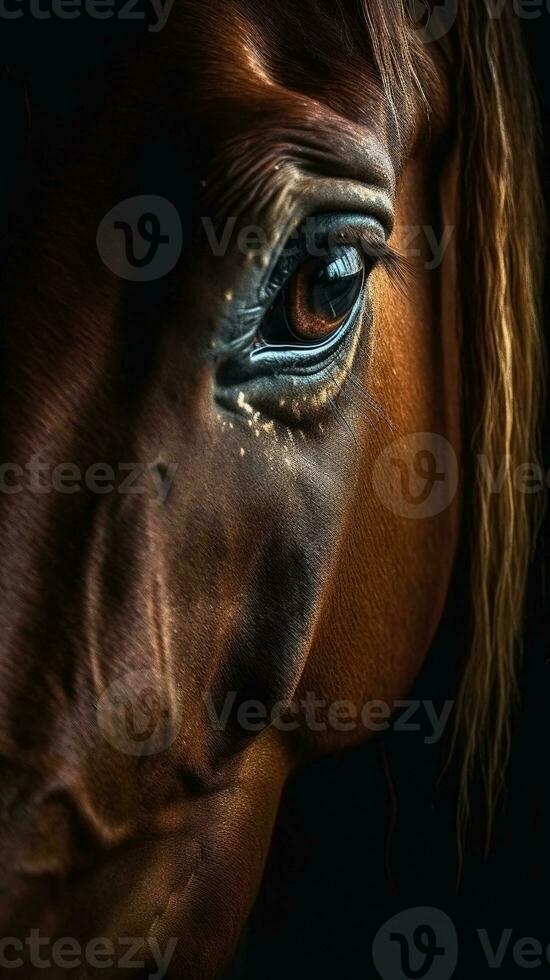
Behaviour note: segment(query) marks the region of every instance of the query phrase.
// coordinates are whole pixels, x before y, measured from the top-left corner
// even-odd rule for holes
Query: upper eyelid
[[[398,286],[403,287],[407,284],[411,271],[407,258],[391,246],[385,237],[381,239],[371,234],[370,230],[353,225],[343,229],[344,237],[340,244],[354,244],[362,248],[365,254],[384,267],[390,276],[396,280]],[[345,235],[350,235],[346,240]]]
[[[341,223],[335,224],[333,229],[319,229],[316,249],[325,251],[328,257],[331,248],[348,245],[356,247],[375,262],[380,262],[392,272],[404,263],[404,258],[388,245],[384,228],[374,218],[374,223],[378,228],[373,228],[373,221],[365,218],[363,222],[358,214],[352,218],[343,219]],[[298,254],[289,259],[285,254],[286,245],[291,239],[287,238],[276,262],[260,288],[260,295],[263,300],[271,302],[285,283],[304,261],[313,256],[304,248],[298,247]],[[300,235],[301,229],[297,229],[298,242],[303,245]],[[313,257],[321,257],[316,250]]]
[[[290,268],[295,267],[299,261],[318,256],[317,251],[309,252],[306,247],[308,243],[306,239],[309,231],[315,235],[314,245],[316,249],[328,251],[329,247],[341,244],[359,244],[368,235],[365,218],[365,226],[361,221],[361,216],[342,215],[339,221],[337,216],[325,215],[319,215],[317,227],[315,227],[316,219],[315,215],[308,217],[290,233],[286,233],[281,237],[279,245],[274,250],[274,257],[266,276],[266,282],[275,279],[277,273],[287,261]],[[331,229],[322,227],[332,216],[335,220]],[[289,247],[291,242],[295,242],[293,247],[295,254],[290,256]],[[305,225],[308,221],[312,223],[312,227],[308,230]],[[380,226],[382,234],[384,229]]]

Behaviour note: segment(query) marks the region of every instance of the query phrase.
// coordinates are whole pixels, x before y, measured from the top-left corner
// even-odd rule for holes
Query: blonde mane
[[[460,165],[458,213],[458,305],[462,327],[462,363],[464,398],[466,478],[465,522],[470,534],[471,641],[458,692],[451,757],[459,762],[461,774],[457,813],[459,848],[462,854],[470,810],[472,779],[479,772],[486,791],[487,847],[491,839],[497,802],[505,785],[514,709],[518,701],[518,672],[521,661],[524,600],[529,566],[542,513],[543,493],[528,494],[515,487],[515,472],[520,465],[538,463],[545,358],[539,320],[545,233],[538,169],[538,114],[519,21],[509,0],[497,16],[487,0],[457,0],[457,18],[441,45],[451,65],[450,85],[456,89]],[[422,93],[422,64],[431,45],[421,45],[408,17],[406,0],[365,0],[366,18],[373,50],[386,89],[400,101]],[[497,492],[486,474],[505,474]]]
[[[543,397],[544,355],[540,321],[540,306],[545,233],[538,170],[538,117],[518,18],[509,2],[500,18],[492,19],[485,2],[460,0],[457,25],[460,61],[461,157],[460,229],[464,373],[472,491],[470,500],[472,640],[458,695],[454,747],[461,755],[462,778],[457,812],[461,845],[469,814],[469,791],[475,768],[478,764],[487,794],[487,846],[493,829],[496,803],[504,787],[510,749],[513,711],[517,703],[524,602],[529,565],[542,513],[543,493],[527,494],[515,485],[515,472],[520,465],[540,460],[539,435]],[[495,493],[485,473],[499,473],[504,463],[505,475],[500,491]],[[486,462],[485,469],[478,464],[480,455]]]

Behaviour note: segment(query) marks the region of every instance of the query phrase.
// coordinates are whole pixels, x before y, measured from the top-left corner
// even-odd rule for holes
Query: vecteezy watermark
[[[100,222],[96,237],[97,249],[104,264],[118,277],[135,282],[144,282],[156,280],[166,275],[173,269],[181,255],[183,236],[181,219],[175,206],[168,199],[155,195],[141,195],[121,201],[107,213]]]
[[[219,258],[225,256],[231,248],[248,256],[265,254],[270,244],[267,232],[261,225],[253,224],[238,227],[238,217],[229,216],[221,226],[216,226],[211,218],[207,216],[200,219],[212,255]],[[428,225],[397,226],[394,232],[399,244],[399,254],[406,258],[416,258],[428,253],[424,263],[425,270],[433,270],[440,266],[454,233],[454,226],[445,226],[439,231]],[[333,248],[341,244],[340,234],[337,227],[331,232],[320,231],[317,219],[311,216],[306,218],[295,232],[289,237],[280,254],[281,259],[303,255],[309,258],[321,258],[327,256]],[[365,255],[371,254],[368,241],[364,240],[355,246],[361,248]],[[373,241],[372,254],[376,256],[376,245]]]
[[[513,962],[516,966],[522,969],[531,969],[543,967],[546,963],[550,966],[550,941],[542,942],[534,937],[525,937],[519,936],[512,942],[514,931],[510,928],[504,929],[498,937],[494,932],[490,935],[488,929],[477,929],[477,936],[483,953],[490,969],[498,969]]]
[[[120,462],[114,467],[104,462],[93,463],[85,468],[76,463],[64,462],[54,465],[42,459],[40,453],[35,453],[24,465],[4,462],[0,464],[0,494],[13,495],[26,491],[40,496],[53,492],[70,495],[85,491],[99,495],[116,494],[154,495],[160,503],[165,503],[172,488],[179,465],[159,463],[148,465],[140,463]]]
[[[550,0],[511,0],[511,6],[516,16],[521,19],[530,20],[539,19],[545,12],[550,13]],[[497,19],[501,17],[510,0],[484,0],[491,19]]]
[[[119,677],[105,689],[97,705],[98,726],[105,739],[121,753],[136,756],[154,755],[165,751],[174,741],[181,728],[181,710],[175,692],[154,671],[131,671]]]
[[[168,274],[179,260],[183,243],[182,222],[174,205],[168,199],[154,195],[140,195],[120,202],[103,217],[97,230],[96,241],[99,254],[105,265],[120,278],[136,282],[146,282],[158,279]],[[231,249],[249,257],[265,258],[271,246],[268,232],[259,224],[240,225],[237,216],[228,216],[222,224],[217,226],[210,216],[204,216],[199,220],[210,252],[216,258],[223,258]],[[424,258],[423,268],[429,271],[437,268],[441,265],[454,233],[454,226],[449,225],[437,230],[431,225],[398,226],[394,231],[395,238],[399,243],[399,254],[406,258]],[[306,258],[319,258],[327,256],[334,247],[342,243],[337,229],[330,233],[322,232],[315,217],[307,217],[296,231],[290,235],[281,252],[280,259],[302,256]],[[370,248],[366,239],[355,245],[369,256]],[[372,255],[377,255],[376,243],[372,243]]]
[[[0,938],[0,967],[8,971],[31,966],[35,969],[64,969],[72,971],[85,967],[95,970],[108,969],[120,969],[150,971],[139,974],[151,980],[162,980],[166,975],[178,943],[177,938],[170,938],[163,950],[154,936],[143,938],[121,937],[114,941],[106,937],[91,938],[84,946],[73,937],[64,937],[54,940],[41,934],[39,929],[31,929],[25,939],[10,937]]]
[[[446,509],[454,499],[458,488],[459,474],[457,457],[451,444],[443,436],[427,432],[420,432],[403,435],[385,447],[375,461],[372,474],[372,485],[377,497],[388,510],[400,516],[420,519],[434,516]],[[490,461],[486,455],[478,454],[476,458],[478,482],[491,494],[500,494],[505,487],[511,486],[516,493],[531,495],[545,493],[550,486],[550,470],[545,471],[539,462],[514,462],[507,454],[498,461],[498,466]]]
[[[295,731],[301,728],[316,733],[356,731],[360,727],[375,734],[390,730],[403,733],[425,732],[423,740],[425,744],[435,744],[441,739],[454,707],[454,701],[447,701],[439,708],[430,700],[397,700],[392,703],[374,699],[360,705],[348,699],[330,700],[318,697],[310,691],[291,703],[278,702],[268,707],[262,701],[255,699],[237,700],[237,691],[227,693],[221,704],[215,702],[210,692],[205,694],[204,699],[207,713],[213,730],[224,731],[231,725],[235,729],[247,734],[257,734],[269,726],[283,732]]]
[[[115,0],[0,0],[0,19],[17,20],[25,16],[40,21],[54,19],[68,21],[85,16],[93,20],[106,20],[114,18],[120,21],[149,21],[147,30],[156,33],[165,27],[175,0],[124,0],[123,4]]]
[[[450,980],[456,970],[459,956],[459,942],[456,928],[449,916],[441,910],[433,907],[419,907],[404,910],[391,918],[381,926],[374,939],[372,949],[373,962],[379,976],[384,980]],[[531,936],[514,936],[514,929],[507,927],[499,933],[482,928],[476,928],[475,933],[479,946],[480,962],[494,970],[513,967],[532,970],[550,964],[550,943]]]
[[[497,469],[492,467],[486,455],[478,454],[477,459],[480,482],[493,494],[501,493],[507,480],[511,480],[512,486],[517,492],[529,495],[545,492],[550,486],[550,470],[545,472],[540,463],[521,463],[514,466],[508,454],[502,458]]]
[[[421,41],[428,44],[441,39],[450,31],[457,18],[459,0],[407,0],[409,14]],[[550,0],[479,0],[480,5],[484,5],[491,20],[499,19],[503,14],[506,8],[510,8],[518,18],[525,20],[532,20],[539,19],[545,12],[550,14]]]
[[[457,457],[449,441],[440,435],[428,432],[420,432],[403,435],[384,448],[373,466],[372,485],[377,497],[386,508],[395,514],[408,518],[417,519],[432,517],[444,511],[452,502],[457,492],[459,475]]]
[[[258,699],[238,699],[238,691],[228,691],[221,702],[208,691],[203,696],[206,714],[213,731],[219,732],[229,730],[247,735],[256,735],[268,728],[289,732],[301,729],[317,733],[337,732],[346,733],[361,729],[374,733],[392,732],[419,735],[427,746],[440,742],[451,716],[455,701],[448,700],[440,704],[427,700],[397,700],[391,703],[374,699],[361,704],[345,699],[329,700],[309,691],[294,701],[267,705]],[[118,677],[105,689],[97,704],[98,728],[105,739],[121,753],[137,756],[156,754],[167,750],[181,732],[183,716],[177,693],[165,678],[151,670],[129,672]]]
[[[458,962],[458,936],[452,920],[441,910],[430,907],[420,907],[405,910],[392,917],[380,928],[373,942],[372,953],[374,965],[382,980],[450,980],[454,973]]]
[[[458,0],[408,0],[408,7],[410,16],[417,30],[420,40],[427,44],[439,40],[447,34],[456,21]]]

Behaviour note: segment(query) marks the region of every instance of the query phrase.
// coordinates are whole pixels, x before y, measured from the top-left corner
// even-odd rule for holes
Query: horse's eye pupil
[[[340,327],[355,304],[363,283],[364,266],[359,252],[352,246],[341,246],[325,258],[309,260],[297,270],[290,283],[287,302],[287,315],[289,328],[298,340],[309,342],[322,341]]]

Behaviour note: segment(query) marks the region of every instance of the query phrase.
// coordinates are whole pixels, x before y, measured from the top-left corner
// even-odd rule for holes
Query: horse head
[[[1,539],[4,548],[0,712],[2,806],[0,916],[4,936],[20,937],[4,954],[25,959],[27,978],[38,973],[29,934],[108,942],[102,954],[120,967],[126,936],[146,963],[177,938],[170,967],[181,977],[219,977],[231,955],[259,884],[282,789],[296,767],[316,755],[356,745],[372,735],[368,705],[392,706],[405,696],[424,661],[446,601],[461,527],[471,531],[470,556],[475,597],[473,639],[457,714],[470,714],[465,769],[487,733],[489,703],[498,705],[496,742],[503,745],[531,524],[526,499],[518,500],[506,475],[501,494],[490,496],[469,465],[476,454],[517,456],[534,443],[538,341],[532,313],[536,195],[532,164],[519,159],[531,137],[529,105],[515,106],[510,80],[523,78],[523,57],[512,16],[492,19],[477,0],[466,1],[446,34],[431,39],[398,0],[349,3],[176,2],[163,29],[126,37],[81,73],[75,57],[22,71],[28,109],[5,246]],[[65,975],[53,960],[50,976]]]

